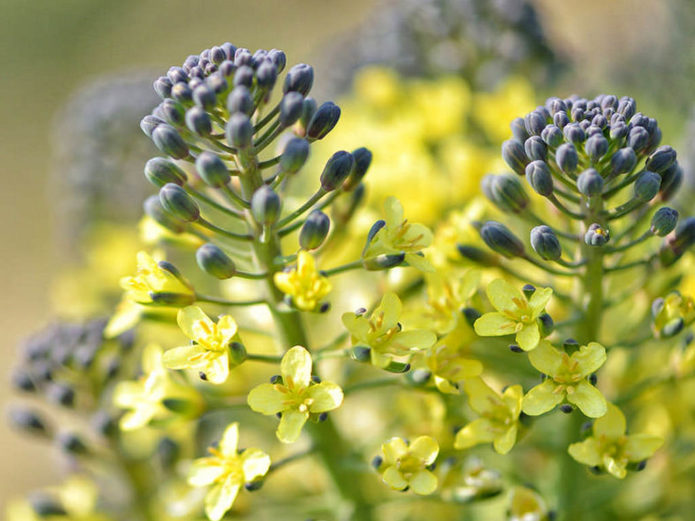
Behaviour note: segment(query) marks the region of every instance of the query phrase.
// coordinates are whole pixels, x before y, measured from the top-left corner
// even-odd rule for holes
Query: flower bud
[[[629,147],[618,149],[611,157],[610,163],[611,165],[611,173],[615,175],[628,173],[631,172],[637,163],[637,157],[634,150]]]
[[[547,156],[547,147],[543,140],[538,136],[532,136],[524,142],[524,147],[525,153],[527,157],[531,160],[545,160]]]
[[[225,163],[214,153],[207,151],[203,151],[196,159],[195,166],[202,180],[208,185],[212,187],[220,187],[226,185],[230,179],[230,174]]]
[[[157,195],[153,195],[146,199],[143,205],[145,214],[163,227],[175,234],[181,233],[186,228],[183,222],[173,217],[164,210]]]
[[[586,135],[584,131],[581,126],[577,123],[570,123],[563,128],[563,132],[567,141],[576,145],[577,144],[582,142],[586,139]]]
[[[458,244],[457,249],[462,257],[478,264],[481,264],[487,266],[493,266],[497,265],[497,259],[488,252],[476,247],[468,245],[464,245]]]
[[[516,117],[511,123],[510,126],[514,139],[524,143],[530,136],[530,135],[526,129],[524,119]]]
[[[253,132],[253,127],[248,116],[242,113],[235,113],[230,116],[226,126],[226,137],[229,144],[234,147],[242,149],[248,148],[252,144]]]
[[[648,144],[650,137],[649,132],[644,128],[640,126],[636,126],[631,128],[628,134],[627,139],[627,145],[633,149],[637,152],[642,151]]]
[[[239,112],[251,116],[255,108],[253,99],[249,90],[246,86],[241,85],[234,88],[227,97],[227,108],[230,114],[233,114]]]
[[[326,136],[336,125],[340,117],[341,111],[338,106],[331,102],[325,102],[319,107],[313,115],[307,127],[306,134],[308,138],[319,140]]]
[[[584,239],[585,243],[590,246],[602,246],[608,242],[610,238],[610,234],[608,229],[603,227],[597,223],[592,223],[585,234]]]
[[[33,434],[47,434],[49,430],[45,423],[37,412],[27,409],[21,408],[16,408],[9,411],[9,420],[12,425],[17,428]]]
[[[156,127],[166,122],[162,119],[153,115],[148,115],[141,119],[140,127],[145,134],[149,137],[152,138],[152,133]]]
[[[263,185],[253,193],[250,203],[251,211],[257,223],[265,225],[270,225],[276,221],[279,217],[281,212],[281,200],[277,193],[267,185]]]
[[[530,135],[534,135],[539,136],[545,127],[547,123],[545,116],[540,112],[538,110],[534,110],[525,116],[524,121],[526,130]]]
[[[353,167],[354,161],[353,155],[345,151],[338,151],[328,160],[320,177],[320,182],[323,189],[328,192],[336,189],[347,179]]]
[[[683,179],[683,172],[677,161],[676,161],[661,174],[661,178],[660,197],[662,201],[668,201],[676,194],[682,183]]]
[[[618,113],[621,114],[628,120],[635,114],[636,110],[636,104],[635,100],[629,97],[622,97],[619,102],[617,110]]]
[[[559,128],[564,130],[564,127],[570,123],[570,119],[566,112],[559,112],[553,115],[553,124]]]
[[[185,116],[186,126],[194,133],[201,136],[208,136],[212,131],[212,121],[209,115],[205,110],[198,106],[194,106],[187,111]]]
[[[560,169],[564,172],[570,174],[576,171],[578,164],[578,156],[576,148],[571,143],[565,143],[558,147],[556,154],[556,161]]]
[[[513,139],[505,141],[502,145],[502,154],[503,158],[507,164],[513,171],[519,175],[524,175],[526,165],[530,162],[525,152],[524,145],[519,141]]]
[[[365,269],[369,271],[378,271],[392,268],[401,265],[405,258],[405,253],[398,254],[382,254],[362,260],[362,264]]]
[[[673,208],[665,207],[661,207],[653,216],[651,222],[650,231],[655,235],[662,237],[667,235],[675,229],[679,216],[679,212]]]
[[[153,83],[153,87],[155,91],[162,99],[166,99],[171,95],[171,91],[173,83],[169,78],[165,76],[161,76]]]
[[[290,173],[296,173],[305,163],[308,157],[310,147],[308,141],[302,138],[294,137],[288,141],[281,156],[280,163],[280,167],[282,171]]]
[[[592,162],[596,162],[607,153],[609,146],[608,140],[600,133],[595,133],[586,140],[584,147],[586,153]],[[598,132],[600,132],[599,128]]]
[[[281,99],[280,106],[279,120],[282,127],[288,127],[295,123],[301,116],[303,109],[303,103],[304,99],[302,95],[296,92],[289,92]]]
[[[306,96],[312,88],[314,76],[313,68],[309,65],[305,64],[298,64],[291,67],[285,78],[283,89],[283,93],[294,91]]]
[[[649,201],[655,197],[659,191],[661,183],[661,175],[648,171],[644,171],[639,175],[634,184],[634,195],[637,200],[644,202]]]
[[[192,100],[192,90],[187,83],[180,82],[175,84],[172,88],[171,94],[174,99],[179,102],[183,104],[189,104]]]
[[[172,125],[178,127],[182,126],[185,121],[185,109],[181,104],[171,99],[166,99],[155,109],[162,118]]]
[[[160,124],[152,131],[152,140],[159,150],[168,155],[176,159],[182,159],[188,156],[189,152],[188,146],[177,131],[171,126],[167,124]]]
[[[364,147],[361,147],[351,152],[354,159],[354,164],[350,174],[343,184],[343,191],[351,191],[362,181],[368,170],[372,160],[372,155],[371,151]]]
[[[673,264],[677,260],[695,243],[695,217],[689,217],[678,224],[674,232],[665,238],[660,251],[661,262],[666,266]]]
[[[253,84],[254,74],[254,70],[250,67],[246,65],[241,65],[238,63],[234,63],[238,67],[235,73],[233,82],[235,87],[244,86],[250,89]]]
[[[546,260],[556,260],[560,258],[562,253],[561,247],[558,239],[555,233],[549,226],[541,225],[533,228],[530,233],[530,243],[535,252],[542,258]]]
[[[542,139],[549,147],[554,148],[558,147],[563,141],[563,132],[557,125],[551,124],[545,127],[541,134]]]
[[[529,199],[521,183],[518,178],[510,174],[503,174],[501,175],[488,175],[483,178],[482,184],[484,188],[483,190],[493,203],[504,212],[519,213],[523,211],[529,204]]]
[[[512,258],[524,255],[525,250],[523,244],[514,234],[514,233],[501,223],[493,221],[487,221],[480,229],[480,235],[489,248],[498,253],[508,258]]]
[[[546,337],[550,335],[554,330],[554,322],[551,316],[547,313],[542,313],[538,318],[538,324],[540,327],[541,336]]]
[[[310,213],[302,227],[299,234],[299,243],[303,250],[312,250],[318,248],[324,241],[328,234],[330,227],[330,219],[326,214],[319,210],[315,210]]]
[[[646,159],[645,166],[648,170],[661,174],[666,170],[673,165],[676,160],[677,154],[673,148],[667,145],[665,145],[658,148]]]
[[[550,196],[553,192],[554,186],[552,176],[549,167],[544,161],[536,160],[528,164],[526,168],[526,177],[527,181],[537,193],[545,197]]]
[[[266,60],[257,68],[256,75],[257,83],[259,87],[268,90],[272,89],[276,82],[278,73],[277,68],[271,61]]]
[[[186,183],[187,179],[185,172],[172,162],[164,158],[158,157],[151,159],[146,163],[144,171],[146,177],[149,182],[158,187],[161,187],[168,183],[173,183],[178,185],[182,185]]]
[[[206,110],[210,110],[214,108],[217,103],[217,97],[213,89],[206,84],[202,84],[194,89],[192,95],[194,103],[198,106]]]
[[[277,69],[278,73],[281,73],[284,69],[286,65],[286,56],[284,52],[280,50],[276,49],[271,49],[268,53],[268,57],[275,65]]]
[[[610,133],[610,138],[615,141],[620,140],[626,137],[630,128],[624,123],[617,123],[611,126]]]
[[[201,270],[214,277],[221,279],[227,279],[232,277],[236,272],[235,264],[229,256],[217,246],[211,243],[206,243],[196,250],[196,261]]]
[[[71,432],[62,432],[57,434],[55,439],[58,446],[61,450],[69,454],[76,455],[83,455],[88,453],[89,451],[83,440],[77,435]]]
[[[189,80],[189,77],[186,70],[181,67],[170,67],[167,73],[167,76],[172,83],[175,84],[181,82],[185,82]]]
[[[579,174],[576,183],[577,187],[580,193],[587,197],[592,197],[600,195],[603,191],[604,181],[602,177],[597,170],[590,168]]]
[[[168,183],[159,190],[159,199],[164,210],[175,217],[184,221],[191,222],[196,221],[200,216],[200,209],[193,199],[189,196],[181,186],[173,183]]]

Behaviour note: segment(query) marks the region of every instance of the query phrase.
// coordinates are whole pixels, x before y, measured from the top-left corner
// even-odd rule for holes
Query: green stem
[[[328,277],[342,273],[348,271],[355,269],[359,269],[363,267],[363,263],[361,259],[340,266],[325,270],[321,272],[324,276]]]
[[[258,299],[253,299],[242,301],[231,301],[218,297],[210,295],[196,294],[196,301],[217,304],[227,306],[250,306],[262,304],[266,304],[266,300],[264,298]]]
[[[246,359],[250,361],[253,361],[277,364],[281,362],[281,356],[275,355],[270,355],[254,354],[248,353]]]
[[[319,188],[304,204],[288,215],[278,221],[276,226],[278,229],[288,224],[308,210],[312,206],[322,198],[327,192],[323,188]]]

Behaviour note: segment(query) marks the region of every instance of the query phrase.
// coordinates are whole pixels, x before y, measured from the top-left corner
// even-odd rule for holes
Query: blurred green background
[[[0,274],[4,300],[2,322],[4,342],[0,355],[2,405],[5,409],[9,395],[7,377],[20,339],[49,320],[48,284],[58,265],[50,198],[48,176],[51,169],[50,137],[53,119],[74,90],[101,75],[145,69],[161,71],[212,44],[227,41],[253,49],[278,47],[287,52],[289,64],[315,61],[334,40],[351,32],[375,7],[374,0],[208,0],[195,2],[182,0],[122,0],[114,3],[101,0],[0,0],[0,151],[2,250]],[[576,91],[588,95],[623,87],[617,94],[638,95],[615,82],[609,73],[616,61],[633,66],[636,76],[630,88],[644,90],[639,81],[641,59],[669,46],[680,16],[675,8],[692,3],[688,0],[656,2],[641,0],[581,0],[565,1],[539,0],[535,1],[552,44],[571,61],[569,76],[563,81],[567,88],[560,96]],[[13,433],[0,421],[0,446],[4,448],[3,475],[0,479],[0,506],[10,497],[37,486],[53,483],[55,476],[51,451]],[[683,123],[683,100],[673,96],[669,106],[663,105],[679,69],[666,59],[655,69],[651,67],[648,74],[657,75],[663,88],[652,97],[661,100],[660,114],[672,114],[660,122],[665,131],[664,142],[672,142]],[[321,70],[317,70],[317,85],[321,84]],[[540,103],[546,92],[537,94]]]

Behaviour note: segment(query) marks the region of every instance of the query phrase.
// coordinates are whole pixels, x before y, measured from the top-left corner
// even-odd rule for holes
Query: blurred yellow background
[[[53,118],[75,89],[103,74],[144,68],[163,72],[189,55],[215,43],[227,41],[253,49],[278,47],[287,52],[289,64],[305,61],[311,64],[338,35],[346,35],[364,19],[376,3],[372,0],[208,0],[201,2],[178,0],[122,0],[114,3],[101,0],[2,0],[0,10],[0,153],[2,244],[0,283],[3,293],[2,329],[4,340],[0,358],[2,408],[6,408],[10,393],[7,375],[20,340],[49,319],[48,283],[57,267],[47,180],[50,169],[50,133]],[[641,48],[657,45],[672,23],[668,2],[652,2],[632,0],[537,1],[547,31],[553,43],[583,69],[573,76],[572,90],[581,91],[584,86],[599,84],[603,74],[614,60],[629,52],[638,57]],[[3,420],[0,424],[0,445],[3,449],[3,475],[0,479],[0,506],[11,496],[54,481],[53,452],[8,430]],[[317,84],[321,83],[321,70],[317,70]]]

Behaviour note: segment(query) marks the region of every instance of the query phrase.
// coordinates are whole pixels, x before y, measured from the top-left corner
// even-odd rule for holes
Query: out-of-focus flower
[[[627,464],[632,463],[638,463],[650,458],[663,443],[663,439],[657,436],[649,434],[626,434],[626,422],[625,417],[621,410],[615,405],[608,403],[606,415],[594,421],[593,428],[593,435],[581,442],[571,444],[568,449],[569,454],[579,462],[594,467],[601,467],[616,478],[623,479],[627,473]]]
[[[331,291],[332,286],[328,279],[317,270],[315,258],[309,252],[302,250],[298,254],[296,267],[286,272],[279,272],[274,275],[274,284],[287,295],[291,297],[294,304],[298,309],[305,311],[313,311],[318,307],[322,299]]]
[[[536,289],[529,300],[525,295],[503,279],[496,279],[489,284],[487,290],[488,299],[497,311],[484,314],[476,320],[474,325],[476,333],[482,336],[502,336],[516,333],[516,342],[524,351],[531,351],[537,346],[541,338],[540,328],[537,319],[543,312],[550,299],[552,292],[551,288]]]
[[[269,470],[271,461],[269,456],[259,449],[250,448],[239,451],[238,446],[239,433],[238,422],[229,425],[224,432],[217,448],[208,448],[211,456],[196,459],[192,464],[188,476],[188,483],[193,486],[200,487],[212,485],[205,498],[205,512],[210,521],[219,521],[231,509],[240,489],[247,483],[251,483],[263,477]]]
[[[529,360],[534,367],[548,378],[544,382],[534,387],[523,398],[523,412],[533,416],[539,415],[549,411],[565,400],[577,406],[587,417],[598,418],[606,413],[607,402],[601,392],[586,379],[604,364],[607,358],[605,348],[594,341],[585,346],[581,346],[577,351],[570,355],[555,348],[547,340],[542,340],[536,349],[529,352]]]
[[[427,318],[433,321],[437,331],[442,334],[449,333],[461,319],[461,310],[477,291],[480,283],[481,271],[477,269],[469,269],[459,276],[455,273],[449,273],[445,276],[439,273],[428,274],[426,279],[427,287]]]
[[[545,500],[537,493],[531,489],[526,487],[517,486],[512,489],[510,493],[510,504],[508,517],[508,521],[549,521],[549,512]]]
[[[367,318],[365,314],[347,313],[343,314],[342,321],[351,336],[353,345],[369,347],[372,364],[378,367],[386,367],[391,361],[393,357],[406,356],[418,350],[430,348],[436,341],[436,336],[433,332],[425,330],[414,330],[404,331],[399,321],[402,311],[402,304],[396,293],[386,293],[378,306]]]
[[[143,304],[161,303],[165,305],[171,305],[184,306],[195,301],[195,294],[191,285],[180,276],[167,269],[162,268],[148,253],[141,251],[137,255],[137,271],[135,276],[129,276],[122,279],[120,284],[126,293],[126,297],[135,302]]]
[[[281,413],[280,423],[276,432],[278,439],[284,443],[292,443],[297,440],[301,432],[302,427],[312,414],[320,414],[336,409],[342,403],[343,397],[342,389],[336,384],[328,382],[315,383],[312,379],[312,359],[308,351],[303,346],[295,346],[285,353],[281,362],[281,379],[275,383],[267,383],[259,385],[249,392],[247,400],[250,407],[255,411],[267,415],[273,415]]]
[[[654,317],[654,329],[657,335],[665,338],[673,336],[681,331],[695,320],[695,303],[691,297],[683,296],[677,291],[675,291],[662,298],[657,299],[652,306]]]
[[[428,436],[420,436],[409,444],[401,438],[397,437],[392,438],[382,445],[383,458],[379,466],[383,482],[395,490],[403,490],[409,487],[417,494],[428,495],[434,492],[438,483],[437,477],[428,469],[435,461],[439,452],[439,446],[436,440]]]
[[[499,471],[486,467],[481,459],[477,457],[468,457],[462,462],[451,459],[445,461],[439,466],[441,479],[441,494],[444,499],[454,501],[458,503],[466,503],[471,501],[493,497],[501,493],[503,489],[502,477]]]
[[[465,449],[481,443],[487,443],[492,442],[496,451],[501,454],[505,454],[510,451],[516,441],[519,424],[523,394],[522,386],[518,385],[509,386],[500,396],[480,378],[472,378],[465,381],[464,388],[468,396],[471,408],[481,416],[464,427],[456,434],[454,445],[456,449]]]
[[[237,325],[233,317],[229,315],[222,315],[216,324],[198,306],[189,306],[179,310],[177,317],[178,325],[183,332],[193,343],[189,345],[170,349],[165,352],[162,358],[164,366],[169,369],[193,369],[199,371],[202,379],[207,380],[214,384],[222,384],[227,380],[230,368],[239,364],[243,359],[243,354],[239,356],[238,351],[246,352],[238,341],[238,330]],[[239,346],[233,354],[231,347],[235,340]]]

